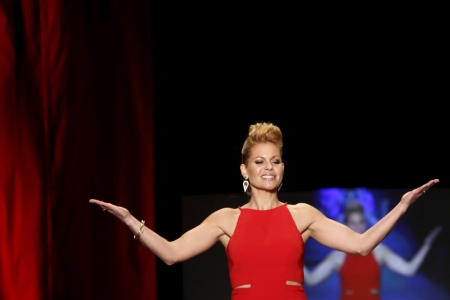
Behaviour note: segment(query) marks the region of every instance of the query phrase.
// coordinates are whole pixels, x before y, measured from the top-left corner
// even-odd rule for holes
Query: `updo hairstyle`
[[[283,144],[282,135],[281,131],[279,127],[271,123],[261,122],[255,123],[257,124],[250,125],[248,135],[243,145],[241,153],[241,163],[247,166],[248,165],[248,161],[251,155],[251,151],[253,147],[260,143],[264,143],[269,142],[273,143],[280,151],[280,155],[282,154],[282,150]],[[249,185],[246,193],[251,196],[251,185]]]

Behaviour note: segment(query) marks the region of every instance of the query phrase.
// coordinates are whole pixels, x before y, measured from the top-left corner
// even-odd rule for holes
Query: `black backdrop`
[[[447,132],[449,127],[446,103],[449,98],[446,76],[448,47],[444,43],[443,18],[438,7],[367,7],[295,6],[291,4],[249,5],[225,3],[153,1],[152,15],[155,94],[155,181],[156,228],[165,238],[174,239],[181,234],[181,196],[188,195],[239,192],[241,188],[241,177],[239,172],[240,150],[250,124],[259,121],[273,122],[281,127],[285,142],[284,158],[286,167],[283,189],[288,192],[312,190],[324,186],[391,188],[413,188],[434,178],[441,179],[440,187],[450,187]],[[160,299],[182,299],[182,265],[167,267],[158,262],[157,277]]]

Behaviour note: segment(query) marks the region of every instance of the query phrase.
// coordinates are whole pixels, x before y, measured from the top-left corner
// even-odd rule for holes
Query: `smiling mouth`
[[[267,180],[271,180],[275,178],[275,176],[271,176],[265,175],[260,177],[264,178],[263,179]]]

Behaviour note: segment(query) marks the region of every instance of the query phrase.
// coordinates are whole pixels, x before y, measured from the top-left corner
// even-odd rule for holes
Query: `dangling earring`
[[[283,184],[282,182],[278,188],[278,190],[279,192]]]
[[[248,178],[245,178],[244,182],[243,180],[243,186],[244,192],[246,192],[248,188],[249,184]]]

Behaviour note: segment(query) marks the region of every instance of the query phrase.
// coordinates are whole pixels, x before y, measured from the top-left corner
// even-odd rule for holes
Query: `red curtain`
[[[147,227],[154,228],[153,91],[149,1],[100,0],[96,1],[58,0],[0,0],[0,299],[156,299],[155,260],[154,255],[133,239],[133,234],[127,227],[111,215],[88,203],[89,198],[96,198],[127,207],[138,219],[145,219]]]

